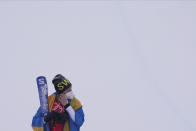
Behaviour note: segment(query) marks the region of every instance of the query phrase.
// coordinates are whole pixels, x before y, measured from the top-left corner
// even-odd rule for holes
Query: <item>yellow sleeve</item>
[[[43,128],[44,127],[32,127],[33,129],[33,131],[44,131]]]

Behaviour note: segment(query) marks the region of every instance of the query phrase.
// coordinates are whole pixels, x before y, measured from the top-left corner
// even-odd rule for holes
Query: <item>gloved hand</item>
[[[44,117],[44,121],[46,122],[50,122],[52,120],[56,121],[57,123],[61,124],[65,123],[66,120],[68,120],[69,116],[67,112],[66,112],[63,114],[59,113],[55,111],[51,112],[50,111],[47,115],[47,116]]]
[[[44,121],[46,122],[50,122],[54,117],[54,113],[50,112],[44,117]]]

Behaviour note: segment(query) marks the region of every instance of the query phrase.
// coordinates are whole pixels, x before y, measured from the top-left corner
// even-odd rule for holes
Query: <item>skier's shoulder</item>
[[[56,97],[56,93],[54,93],[48,96],[48,101],[54,101]]]
[[[79,102],[79,98],[78,100],[74,95],[74,97],[71,101],[70,103],[74,110],[76,110],[80,108],[81,106],[82,108],[82,105],[80,101]]]

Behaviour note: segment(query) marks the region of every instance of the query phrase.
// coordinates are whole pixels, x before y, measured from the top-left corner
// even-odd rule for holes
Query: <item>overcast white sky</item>
[[[42,75],[47,77],[49,89],[49,94],[54,93],[54,88],[51,82],[52,78],[58,73],[65,75],[73,83],[73,91],[83,104],[85,115],[85,122],[80,131],[196,131],[196,107],[195,103],[196,95],[196,63],[195,59],[196,53],[196,2],[184,2],[180,1],[166,2],[145,1],[135,2],[122,1],[120,2],[105,1],[57,2],[26,2],[0,2],[0,58],[1,62],[0,67],[1,94],[0,123],[1,123],[0,130],[5,131],[17,130],[24,131],[30,131],[32,118],[36,111],[39,105],[38,93],[35,80],[37,76]]]

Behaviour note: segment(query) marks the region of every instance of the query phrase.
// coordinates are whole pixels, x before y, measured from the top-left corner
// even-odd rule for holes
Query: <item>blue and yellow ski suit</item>
[[[68,100],[68,101],[72,107],[75,111],[75,123],[69,116],[69,120],[65,122],[64,129],[63,131],[80,131],[80,127],[81,127],[84,121],[84,114],[81,103],[80,102],[75,96],[72,100]],[[34,131],[44,131],[43,125],[44,127],[43,119],[44,119],[41,113],[40,107],[37,112],[33,118],[32,123],[32,127]],[[50,112],[56,97],[56,93],[53,94],[48,97],[49,111]]]

